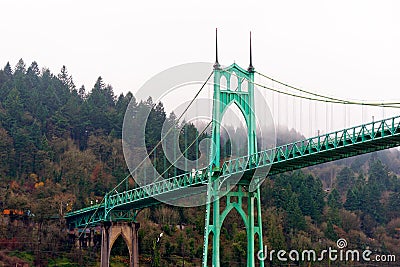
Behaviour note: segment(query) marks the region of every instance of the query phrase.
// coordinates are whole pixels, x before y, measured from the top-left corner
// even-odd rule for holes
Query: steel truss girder
[[[400,142],[400,116],[390,118],[318,136],[259,152],[255,155],[248,156],[230,160],[223,164],[219,173],[223,177],[250,172],[258,168],[271,167],[268,174],[272,175],[336,160],[399,146]],[[209,183],[209,170],[205,168],[193,173],[189,173],[166,179],[141,187],[118,193],[107,195],[104,203],[68,213],[64,216],[71,225],[82,226],[89,224],[95,224],[110,219],[106,215],[114,209],[126,210],[139,209],[160,203],[153,197],[175,192],[180,189]],[[185,197],[184,194],[178,197]]]

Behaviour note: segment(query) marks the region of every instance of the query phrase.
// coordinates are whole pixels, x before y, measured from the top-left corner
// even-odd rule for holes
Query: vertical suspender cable
[[[325,106],[325,114],[326,112],[325,117],[326,115],[325,120],[325,133],[328,133],[328,105],[330,104],[326,103]]]
[[[310,99],[309,102],[309,126],[310,136],[311,134],[310,138],[312,136],[314,131],[313,132],[312,119],[312,104]]]
[[[292,104],[293,110],[293,125],[292,125],[295,130],[297,129],[296,116],[295,109],[296,111],[296,99],[293,97],[291,97],[293,105]]]
[[[166,164],[167,166],[166,157],[164,153],[162,154],[163,156],[163,169],[166,169],[167,168]],[[168,171],[164,176],[164,178],[168,178]]]
[[[302,98],[300,98],[299,109],[299,118],[300,122],[299,123],[299,127],[301,131],[301,132],[305,132],[302,130],[302,113],[303,115],[302,110]]]
[[[288,110],[289,112],[289,108],[286,113],[286,123],[289,129],[289,114]],[[285,95],[286,101],[286,105],[290,104],[289,103],[289,100],[288,95]]]
[[[333,131],[335,128],[335,127],[333,123],[333,103],[331,103],[331,128],[333,128],[329,130]]]
[[[314,122],[316,130],[318,131],[318,135],[319,135],[319,131],[320,125],[318,125],[318,120],[317,111],[318,107],[317,105],[317,101],[314,101],[314,110],[315,118],[315,122]]]
[[[184,164],[185,170],[183,171],[188,171],[187,168],[188,154],[187,139],[187,129],[188,131],[187,123],[184,127],[184,140],[185,156],[184,154],[185,162],[185,166]]]
[[[351,114],[352,114],[351,110],[351,106],[347,105],[347,112],[348,110],[347,114],[348,113],[347,117],[348,121],[347,127],[350,127],[351,125]]]
[[[157,149],[155,149],[154,152],[153,162],[154,168],[153,177],[157,177]]]
[[[364,112],[363,107],[364,109],[363,105],[363,103],[360,108],[361,110],[361,124],[364,124]]]
[[[278,124],[278,128],[280,131],[281,126],[280,124],[281,120],[280,115],[280,94],[278,94],[278,103],[277,108]]]
[[[172,127],[174,127],[173,132],[174,138],[173,136],[174,148],[174,152],[173,150],[174,156],[173,154],[174,158],[174,162],[176,160],[177,156],[177,150],[179,147],[179,133],[177,133],[177,130],[175,126]],[[174,170],[174,176],[177,176],[177,168],[176,166],[172,166],[174,167],[173,172]],[[175,125],[175,121],[174,124],[172,125]],[[172,162],[171,163],[172,165]]]

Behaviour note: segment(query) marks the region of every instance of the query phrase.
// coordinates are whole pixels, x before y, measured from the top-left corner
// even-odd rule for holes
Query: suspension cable
[[[163,171],[153,183],[157,181],[173,166],[175,166],[175,162],[176,164],[178,160],[183,157],[186,152],[191,148],[193,144],[195,144],[202,135],[203,134],[204,134],[208,127],[212,124],[213,120],[213,118],[206,126],[202,131],[186,148],[181,154],[167,169]],[[239,84],[240,84],[239,82],[234,91],[237,91],[239,88]],[[244,78],[240,81],[242,82]]]
[[[178,157],[171,165],[158,176],[158,178],[153,181],[153,183],[157,182],[169,169],[177,163],[179,159],[183,157],[186,152],[192,147],[192,145],[196,143],[202,134],[204,134],[209,126],[212,124],[213,120],[211,120],[202,131],[186,148]]]
[[[179,122],[179,121],[184,115],[188,110],[195,100],[199,95],[215,71],[213,70],[202,85],[201,87],[196,94],[182,113],[178,118],[173,125],[167,132],[164,136],[148,154],[152,154],[156,149],[164,140],[166,137]],[[117,188],[131,176],[131,173],[133,173],[145,162],[147,158],[144,158],[133,171],[129,173],[126,177],[111,190],[106,193],[106,195],[110,194],[112,192]],[[101,201],[98,205],[94,212],[91,216],[89,220],[85,225],[84,229],[80,235],[79,234],[79,238],[80,238],[87,228],[90,222],[98,211],[105,199],[105,197],[103,197]],[[151,107],[154,108],[155,104]],[[203,132],[205,131],[204,129]]]
[[[256,71],[256,73],[263,77],[280,84],[287,87],[303,93],[324,99],[332,100],[333,102],[332,103],[354,104],[363,105],[377,106],[390,107],[396,107],[394,106],[389,106],[392,105],[400,105],[400,102],[383,102],[379,103],[369,102],[355,101],[337,98],[326,96],[309,91],[290,85],[280,81],[261,73]],[[315,100],[319,101],[316,99],[308,99],[311,100]]]
[[[347,100],[339,99],[335,98],[327,97],[313,93],[302,90],[301,92],[308,94],[314,95],[314,97],[307,96],[303,96],[298,94],[286,92],[255,82],[249,81],[251,83],[255,85],[274,92],[281,94],[285,94],[289,96],[300,98],[308,100],[323,102],[328,103],[342,104],[361,105],[372,106],[381,107],[400,108],[400,102],[377,103],[369,102],[362,102]],[[231,72],[224,70],[223,71],[232,75],[237,76],[234,72]],[[319,98],[315,98],[315,97],[321,97]],[[300,88],[299,91],[301,90]]]
[[[177,118],[172,126],[167,132],[154,147],[148,154],[152,154],[162,143],[175,126],[177,126],[180,120],[188,110],[190,107],[194,102],[205,86],[208,82],[212,75],[213,75],[214,71],[212,71],[206,80],[193,98],[188,105],[184,110],[181,115]],[[146,157],[139,163],[137,167],[118,184],[111,190],[107,193],[109,193],[113,191],[117,188],[127,179],[131,176],[131,173],[133,173],[146,161],[147,157]]]

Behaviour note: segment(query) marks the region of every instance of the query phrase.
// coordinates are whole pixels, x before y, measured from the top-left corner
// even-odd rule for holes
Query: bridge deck
[[[219,174],[221,178],[265,168],[270,168],[268,173],[256,174],[260,176],[272,175],[336,160],[394,147],[400,146],[400,116],[377,121],[310,138],[263,151],[256,154],[226,161],[222,166]],[[193,173],[188,173],[159,181],[140,187],[106,196],[103,203],[69,213],[65,216],[70,227],[81,227],[88,224],[96,224],[105,220],[124,218],[131,215],[128,211],[139,210],[145,207],[159,203],[154,197],[158,196],[176,198],[186,197],[185,188],[207,184],[209,180],[208,168],[204,168]],[[175,194],[180,189],[180,195]]]

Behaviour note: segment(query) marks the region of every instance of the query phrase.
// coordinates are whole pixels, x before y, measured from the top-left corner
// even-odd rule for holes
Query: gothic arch
[[[101,255],[101,267],[108,267],[110,258],[111,250],[116,240],[120,236],[122,236],[128,248],[130,261],[130,267],[139,267],[138,246],[138,234],[139,224],[134,222],[104,222],[102,226],[102,232]]]
[[[232,99],[226,106],[225,104],[222,111],[222,115],[221,118],[223,119],[226,112],[232,104],[233,105],[234,105],[240,110],[241,114],[245,121],[247,129],[248,129],[249,126],[248,121],[248,114],[246,114],[246,113],[243,106],[239,104],[237,99]]]
[[[248,228],[247,216],[245,213],[240,203],[231,203],[231,205],[227,206],[221,215],[220,220],[221,228],[223,224],[225,219],[227,216],[232,210],[232,209],[236,209],[236,210],[240,215],[243,221],[247,232]]]
[[[131,257],[132,253],[132,246],[129,246],[129,242],[125,232],[121,228],[121,232],[117,233],[114,235],[113,235],[111,240],[110,241],[110,248],[109,252],[110,254],[115,242],[120,236],[122,237],[124,241],[126,246],[127,246],[129,253],[129,257]]]

